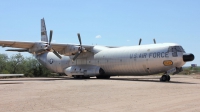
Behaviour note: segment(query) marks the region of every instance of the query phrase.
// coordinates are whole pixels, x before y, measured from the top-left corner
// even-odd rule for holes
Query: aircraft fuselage
[[[182,67],[185,63],[183,59],[183,55],[185,52],[181,46],[177,44],[169,43],[166,43],[162,44],[153,44],[149,45],[133,46],[127,47],[113,48],[109,48],[101,46],[94,46],[91,53],[90,51],[81,54],[75,61],[72,60],[73,56],[66,56],[62,55],[62,60],[57,57],[51,52],[47,52],[37,56],[37,59],[45,66],[49,69],[55,72],[60,73],[66,73],[66,70],[69,67],[74,66],[74,68],[70,68],[70,73],[67,75],[71,74],[76,73],[76,75],[81,75],[81,73],[85,74],[83,70],[89,69],[94,66],[95,67],[100,67],[106,73],[104,74],[112,76],[119,75],[147,75],[159,73],[163,73],[173,68],[178,68]]]

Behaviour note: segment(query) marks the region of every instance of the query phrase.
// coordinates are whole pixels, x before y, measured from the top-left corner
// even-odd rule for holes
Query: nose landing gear
[[[165,72],[163,76],[162,74],[162,78],[161,76],[160,80],[162,82],[170,81],[170,77],[169,74],[175,73],[177,71],[177,67],[173,67],[175,68],[172,68]]]
[[[161,83],[162,82],[170,81],[170,76],[167,74],[163,75],[162,76],[160,79]]]

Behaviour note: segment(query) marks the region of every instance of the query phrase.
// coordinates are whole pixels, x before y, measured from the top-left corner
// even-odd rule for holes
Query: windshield
[[[183,50],[182,46],[169,46],[168,52],[184,52],[185,54],[184,48]]]

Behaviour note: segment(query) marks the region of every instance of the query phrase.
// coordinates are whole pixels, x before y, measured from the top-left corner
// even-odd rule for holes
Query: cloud
[[[98,38],[96,39],[101,38],[102,38],[101,35],[98,35],[94,38]]]

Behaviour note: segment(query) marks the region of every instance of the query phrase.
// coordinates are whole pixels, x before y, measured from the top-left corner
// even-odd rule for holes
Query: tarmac
[[[0,112],[181,112],[200,112],[200,75],[175,75],[171,77],[171,82],[160,82],[159,80],[160,76],[129,76],[111,77],[111,79],[98,79],[94,78],[88,79],[73,79],[68,77],[48,78],[16,78],[0,79]]]

